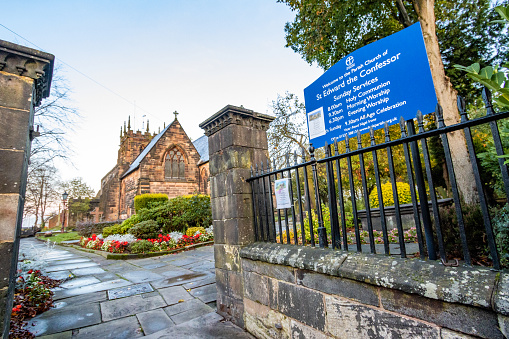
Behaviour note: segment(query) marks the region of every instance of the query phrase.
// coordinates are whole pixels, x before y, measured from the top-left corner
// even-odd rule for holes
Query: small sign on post
[[[292,202],[290,197],[289,188],[290,183],[291,185],[289,178],[285,178],[281,179],[275,180],[275,184],[276,208],[278,209],[282,209],[291,208],[292,206]]]
[[[316,147],[320,147],[327,143],[332,143],[334,138],[343,139],[356,135],[358,131],[367,132],[371,126],[375,129],[383,128],[385,122],[392,124],[398,123],[401,116],[406,120],[414,119],[418,109],[425,114],[433,112],[437,102],[420,23],[416,24],[352,52],[333,66],[304,90],[308,126],[309,140]]]

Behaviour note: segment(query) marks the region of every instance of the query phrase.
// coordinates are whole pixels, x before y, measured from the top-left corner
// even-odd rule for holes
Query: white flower
[[[177,243],[182,239],[183,235],[183,233],[179,232],[173,232],[169,233],[169,234],[171,238],[172,239]]]
[[[136,241],[137,239],[134,235],[130,234],[122,234],[124,235],[118,234],[113,234],[104,239],[106,240],[104,241],[115,241],[132,243]]]

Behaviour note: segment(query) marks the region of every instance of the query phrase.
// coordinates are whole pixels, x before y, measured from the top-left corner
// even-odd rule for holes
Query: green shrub
[[[401,182],[396,182],[397,189],[398,193],[399,204],[408,204],[412,203],[411,195],[410,190],[410,184]],[[382,190],[382,194],[384,206],[393,206],[394,204],[393,190],[391,181],[381,185]],[[375,187],[369,196],[370,206],[372,208],[379,208],[378,194],[377,187]]]
[[[479,206],[474,204],[470,205],[462,204],[462,208],[464,224],[468,247],[473,260],[476,261],[486,257],[488,247],[483,219],[482,212]],[[457,218],[454,204],[439,208],[441,228],[446,252],[448,258],[463,258],[463,254]],[[433,223],[434,233],[436,235],[436,230],[435,223]]]
[[[130,244],[130,249],[131,253],[145,253],[150,252],[155,250],[153,243],[147,240],[140,240]]]
[[[509,268],[509,205],[507,204],[502,208],[496,212],[492,222],[493,229],[497,246],[499,253],[500,261],[503,268]]]
[[[137,224],[129,230],[129,233],[135,236],[136,238],[141,239],[153,239],[157,238],[160,233],[160,226],[153,220],[147,220],[141,222]]]
[[[330,212],[329,207],[322,203],[322,215],[323,225],[326,229],[327,234],[330,239],[331,236],[331,229]],[[318,229],[319,225],[318,222],[318,218],[314,210],[312,210],[312,214],[313,230],[315,242],[318,242]],[[345,221],[347,229],[354,228],[354,221],[353,214],[349,212],[345,212]],[[306,240],[309,242],[311,239],[311,235],[309,222],[309,218],[304,214],[304,225]],[[342,226],[341,215],[338,214],[339,228],[342,233]],[[301,231],[299,226],[297,226],[298,233]]]
[[[133,227],[135,225],[142,221],[139,215],[138,214],[134,214],[136,215],[133,215],[129,218],[122,222],[121,227],[121,234],[125,234],[128,233],[129,229]]]
[[[136,214],[139,213],[141,209],[146,208],[144,209],[149,209],[166,202],[168,201],[168,196],[165,194],[141,194],[143,195],[139,195],[134,198],[134,205],[136,213]]]
[[[103,237],[106,237],[113,234],[122,234],[121,232],[121,228],[122,228],[121,224],[115,224],[115,225],[104,227],[104,230],[103,228],[102,233]]]
[[[186,228],[196,226],[203,226],[208,227],[212,222],[210,202],[210,197],[206,195],[188,195],[171,199],[166,203],[150,209],[144,209],[140,211],[140,220],[155,220],[162,228],[165,233],[169,233],[175,231],[185,231]]]
[[[205,228],[203,227],[191,227],[186,230],[186,235],[189,236],[194,236],[196,232],[199,232],[201,234],[206,234]]]

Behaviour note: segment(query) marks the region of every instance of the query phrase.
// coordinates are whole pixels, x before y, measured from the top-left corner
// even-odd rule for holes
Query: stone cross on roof
[[[180,114],[176,111],[172,113],[175,115],[175,120],[177,120],[177,115]]]

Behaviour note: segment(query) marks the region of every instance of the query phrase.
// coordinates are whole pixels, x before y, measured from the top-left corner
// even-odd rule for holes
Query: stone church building
[[[92,213],[96,222],[100,220],[108,221],[127,218],[134,214],[134,196],[146,193],[163,193],[168,195],[170,199],[182,195],[199,193],[209,194],[208,138],[203,136],[192,142],[185,132],[177,119],[177,114],[175,111],[175,120],[158,134],[150,134],[147,121],[147,131],[143,132],[131,130],[130,121],[121,130],[117,164],[101,179],[101,188],[98,194],[99,205]]]

